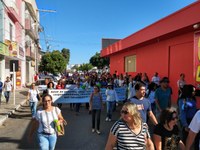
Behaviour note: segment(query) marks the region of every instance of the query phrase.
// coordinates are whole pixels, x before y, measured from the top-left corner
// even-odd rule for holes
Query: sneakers
[[[99,135],[101,132],[98,130],[95,132]]]
[[[105,120],[107,123],[108,121],[111,122],[111,119],[107,117]]]
[[[95,129],[92,129],[92,133],[96,132],[95,131]]]

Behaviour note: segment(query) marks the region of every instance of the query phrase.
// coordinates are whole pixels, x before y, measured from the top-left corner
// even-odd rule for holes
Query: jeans
[[[56,143],[57,139],[57,135],[55,134],[50,135],[46,135],[38,133],[38,139],[40,150],[54,150],[55,148]]]
[[[4,95],[6,99],[6,103],[8,103],[10,96],[10,91],[4,91]]]
[[[106,102],[107,106],[107,116],[110,120],[112,118],[112,114],[115,103],[114,101],[111,102],[109,101]]]
[[[31,102],[29,103],[32,115],[32,117],[35,117],[37,108],[37,103],[39,102]]]
[[[97,130],[101,129],[100,128],[100,121],[101,109],[93,109],[92,112],[92,128],[95,129],[95,128],[96,114],[97,116]]]

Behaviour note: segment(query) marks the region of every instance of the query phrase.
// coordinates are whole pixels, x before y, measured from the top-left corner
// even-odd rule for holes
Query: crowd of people
[[[156,149],[160,150],[169,149],[189,149],[193,146],[195,150],[200,148],[199,143],[200,118],[199,115],[200,113],[197,109],[195,95],[195,86],[186,83],[184,74],[180,73],[180,78],[177,82],[177,90],[178,94],[177,103],[177,109],[172,108],[172,99],[171,101],[172,90],[169,85],[169,78],[167,77],[160,78],[157,72],[154,75],[150,80],[146,73],[139,73],[134,77],[133,77],[127,73],[118,75],[117,71],[112,75],[109,73],[104,73],[100,74],[95,72],[90,73],[86,72],[81,74],[75,72],[72,76],[66,75],[57,82],[59,83],[55,86],[51,80],[47,85],[47,90],[44,91],[42,100],[43,104],[43,109],[47,109],[46,102],[48,98],[52,101],[52,97],[48,95],[48,89],[65,89],[70,84],[74,84],[76,85],[74,89],[79,89],[84,90],[88,88],[92,88],[94,89],[90,96],[89,101],[86,105],[92,115],[92,120],[91,131],[100,134],[100,118],[103,105],[103,100],[100,92],[101,88],[106,88],[105,94],[106,96],[106,109],[107,113],[105,121],[111,121],[113,111],[115,108],[118,101],[118,97],[114,88],[121,87],[125,87],[127,90],[126,95],[119,120],[115,122],[110,131],[106,146],[106,150],[110,150],[116,147],[119,149]],[[41,110],[36,112],[37,98],[38,93],[33,84],[28,93],[28,98],[30,101],[30,105],[33,118],[36,120],[35,124],[39,124],[38,133],[46,135],[53,133],[52,126],[48,131],[44,128],[48,125],[42,124],[46,122],[41,120]],[[75,110],[78,115],[81,103],[77,103],[75,104],[70,104],[70,108]],[[58,104],[59,114],[62,104]],[[149,125],[153,125],[152,131],[150,131]],[[59,116],[61,122],[63,119],[62,115]],[[53,107],[47,110],[53,111]],[[52,147],[56,147],[54,143]]]

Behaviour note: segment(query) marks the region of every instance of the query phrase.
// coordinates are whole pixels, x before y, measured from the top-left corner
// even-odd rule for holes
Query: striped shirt
[[[142,123],[142,127],[140,133],[136,134],[131,130],[123,120],[119,120],[112,126],[111,131],[111,133],[115,136],[117,137],[117,150],[145,150],[146,148],[146,137],[149,138],[150,138],[150,135],[148,131],[148,125],[146,123]]]

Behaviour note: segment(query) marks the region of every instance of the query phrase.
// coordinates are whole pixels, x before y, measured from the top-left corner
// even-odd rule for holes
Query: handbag
[[[63,120],[63,122],[58,126],[60,126],[60,130],[58,131],[56,127],[56,129],[57,135],[60,136],[64,136],[65,134],[65,130],[64,126],[67,124],[65,120]]]
[[[37,95],[36,96],[38,100],[39,102],[41,98],[39,92],[37,90]]]
[[[64,126],[68,125],[67,124],[66,120],[63,119],[63,121],[59,126],[59,130],[58,130],[56,122],[55,124],[57,136],[64,136],[65,134],[65,130]],[[58,112],[55,106],[55,110],[58,117]]]
[[[40,95],[38,93],[37,96],[38,101],[40,101]]]

